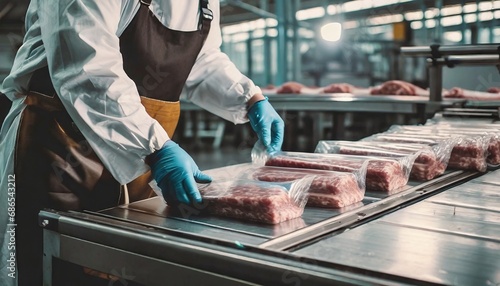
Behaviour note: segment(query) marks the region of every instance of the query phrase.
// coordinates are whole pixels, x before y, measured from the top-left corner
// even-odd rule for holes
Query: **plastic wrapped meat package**
[[[426,144],[406,144],[386,142],[362,141],[333,141],[323,140],[318,142],[315,153],[345,154],[365,156],[392,157],[394,158],[407,156],[409,159],[414,161],[410,174],[410,178],[419,181],[428,181],[444,173],[447,166],[448,162],[453,146],[449,144],[437,144],[433,147]]]
[[[486,148],[487,152],[486,163],[491,166],[498,166],[500,163],[500,133],[491,132],[487,130],[470,130],[454,129],[450,129],[440,128],[438,134],[449,134],[450,136],[457,135],[465,136],[470,137],[483,137],[486,145],[488,146]]]
[[[398,143],[412,143],[427,144],[432,147],[446,145],[452,145],[447,168],[466,170],[471,170],[483,172],[487,169],[486,157],[487,155],[487,143],[483,137],[474,138],[459,136],[436,135],[417,132],[386,132],[373,135],[363,139],[363,141],[380,141]]]
[[[301,152],[277,152],[271,155],[265,154],[260,156],[252,154],[254,164],[264,162],[264,165],[269,166],[327,170],[341,172],[358,172],[366,162],[368,162],[366,174],[366,189],[372,191],[379,191],[391,193],[407,184],[411,167],[413,163],[407,157],[397,158],[380,158],[365,156],[358,156],[331,154],[324,154]]]
[[[487,161],[488,165],[492,167],[496,167],[500,165],[500,124],[493,124],[466,122],[468,123],[460,122],[441,122],[432,120],[428,120],[425,126],[431,126],[436,129],[440,132],[444,132],[465,135],[478,135],[485,134],[490,137],[488,148],[488,154]]]
[[[456,144],[452,150],[448,166],[453,169],[468,170],[483,172],[487,170],[487,164],[488,150],[491,140],[492,135],[485,132],[477,132],[474,134],[461,134],[455,130],[447,131],[443,129],[429,126],[392,126],[387,133],[400,134],[405,137],[429,139],[434,140],[444,140],[448,139],[457,140]]]
[[[366,171],[367,163],[362,168],[357,171],[351,173],[347,172],[339,172],[323,170],[308,169],[264,166],[256,167],[245,172],[244,177],[261,181],[276,182],[282,182],[299,179],[308,176],[315,176],[308,191],[309,193],[307,206],[335,208],[340,208],[357,203],[363,200],[365,192],[365,185]]]
[[[312,176],[305,176],[304,178],[286,182],[264,182],[252,180],[245,180],[241,179],[221,181],[215,181],[207,185],[204,185],[199,188],[203,201],[207,203],[206,211],[211,214],[262,223],[274,224],[300,217],[302,215],[308,196],[307,192],[314,177]]]

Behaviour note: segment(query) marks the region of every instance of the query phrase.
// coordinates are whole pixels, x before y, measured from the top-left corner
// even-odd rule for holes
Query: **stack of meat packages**
[[[393,137],[381,135],[369,137],[370,141],[320,141],[317,146],[315,152],[322,153],[328,153],[347,154],[363,156],[373,156],[387,158],[409,158],[409,160],[414,160],[410,173],[410,178],[419,181],[425,181],[430,180],[444,173],[446,169],[451,153],[451,150],[454,146],[453,142],[430,140],[415,140],[415,142],[408,141],[403,143],[397,143],[398,136]]]
[[[299,152],[278,152],[271,155],[265,155],[263,160],[254,160],[254,162],[263,161],[265,166],[254,169],[251,174],[254,179],[265,181],[280,181],[308,175],[315,176],[309,190],[309,195],[307,206],[317,207],[340,208],[355,204],[362,201],[367,190],[391,194],[401,191],[407,184],[411,168],[416,156],[386,157],[363,156],[334,154],[326,154]]]
[[[448,127],[437,125],[426,125],[424,126],[399,126],[393,127],[387,132],[391,132],[396,135],[414,139],[422,138],[440,141],[447,140],[455,143],[451,153],[448,165],[449,169],[469,170],[483,172],[487,170],[488,165],[496,165],[500,163],[498,159],[499,147],[499,131],[494,129],[476,129],[478,128],[452,126]]]
[[[443,167],[450,169],[461,170],[468,170],[481,172],[485,172],[489,166],[496,166],[500,164],[500,129],[492,124],[479,125],[463,124],[440,124],[429,122],[428,124],[420,126],[393,126],[388,131],[371,136],[362,140],[362,142],[377,144],[380,142],[388,142],[398,144],[424,144],[429,146],[434,151],[438,164],[430,163],[422,168],[427,168],[427,172],[430,176],[418,176],[416,168],[414,172],[412,171],[412,177],[420,180],[427,180],[440,175],[444,171]],[[425,162],[420,154],[416,162],[421,163]],[[429,174],[434,172],[434,176]],[[437,166],[436,170],[433,166]]]
[[[378,160],[371,162],[366,158],[308,153],[288,152],[280,152],[271,156],[263,153],[266,158],[264,167],[261,163],[254,163],[250,168],[235,175],[235,179],[227,181],[216,182],[200,188],[203,199],[208,205],[207,210],[211,214],[263,223],[274,224],[300,217],[304,210],[305,206],[332,208],[341,208],[362,202],[365,192],[365,182],[371,187],[382,190],[391,190],[407,184],[398,162],[391,160]],[[389,176],[392,172],[400,176]]]
[[[417,181],[429,181],[441,175],[448,169],[469,170],[483,172],[490,166],[500,166],[500,124],[461,123],[430,121],[424,126],[394,126],[385,132],[373,135],[358,141],[320,141],[314,153],[281,151],[271,154],[255,148],[252,152],[252,166],[240,173],[236,174],[233,180],[212,183],[200,189],[209,212],[218,215],[263,223],[274,224],[301,217],[305,207],[342,208],[361,203],[367,191],[390,195],[406,190],[410,178]]]
[[[469,122],[438,122],[430,120],[426,125],[418,126],[393,126],[388,131],[370,136],[359,141],[333,141],[323,140],[318,142],[315,153],[342,156],[363,156],[370,159],[372,163],[381,160],[392,159],[399,163],[403,170],[409,169],[410,179],[417,181],[429,181],[443,174],[447,169],[456,170],[466,170],[484,172],[490,167],[498,167],[500,163],[500,124],[489,124]],[[366,186],[367,190],[382,191],[392,194],[402,189],[392,188],[388,184],[382,189],[383,184],[379,185],[374,184],[374,178],[369,176],[370,171],[373,175],[377,174],[372,166],[372,171],[368,166]],[[404,173],[394,171],[378,173],[378,180],[401,178],[399,182],[404,182]],[[309,167],[318,168],[326,168],[318,161],[314,163],[309,163]]]
[[[487,147],[486,154],[486,163],[491,167],[498,167],[500,164],[500,123],[486,123],[477,121],[475,122],[452,122],[429,120],[426,125],[426,127],[437,133],[456,136],[471,137],[482,137],[486,143]]]

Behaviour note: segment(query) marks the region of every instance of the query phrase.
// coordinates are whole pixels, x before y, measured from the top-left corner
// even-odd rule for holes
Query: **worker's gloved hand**
[[[280,151],[282,146],[284,133],[284,122],[271,105],[266,98],[253,104],[248,111],[248,118],[253,129],[257,134],[261,142],[269,153]]]
[[[194,202],[201,202],[202,199],[197,187],[196,182],[201,183],[208,183],[212,181],[211,177],[201,172],[196,164],[189,154],[173,141],[169,139],[161,149],[150,155],[150,165],[153,177],[162,191],[163,196],[167,203],[173,205],[173,204],[182,203],[188,204]]]

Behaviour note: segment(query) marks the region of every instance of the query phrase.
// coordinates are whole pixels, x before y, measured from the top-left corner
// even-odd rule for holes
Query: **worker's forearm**
[[[257,93],[250,98],[247,103],[247,107],[248,109],[252,107],[253,104],[257,102],[265,99],[264,95],[260,93]]]

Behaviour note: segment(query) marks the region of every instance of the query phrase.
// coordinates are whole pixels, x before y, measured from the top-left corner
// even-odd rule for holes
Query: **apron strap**
[[[200,4],[199,5],[200,9],[200,13],[199,30],[202,30],[203,27],[210,27],[210,23],[213,19],[213,13],[208,7],[208,0],[200,0]]]

